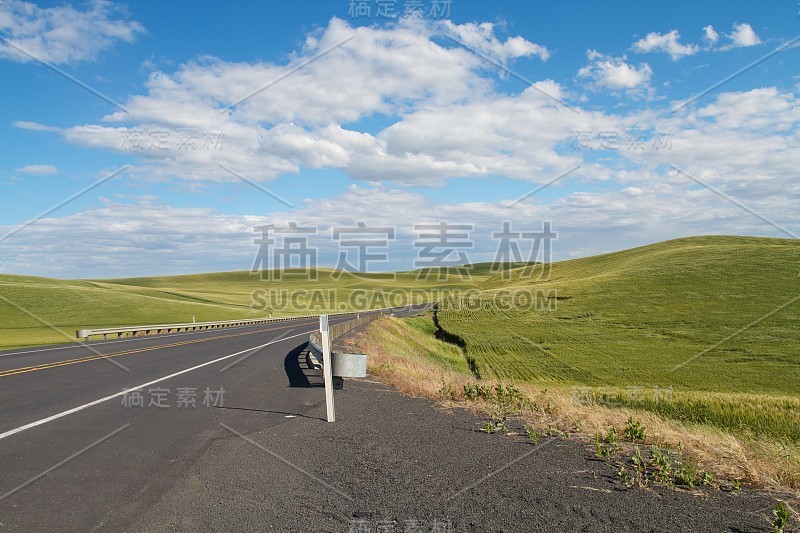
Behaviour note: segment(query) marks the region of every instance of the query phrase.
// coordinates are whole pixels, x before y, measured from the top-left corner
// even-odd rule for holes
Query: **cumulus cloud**
[[[780,92],[776,87],[766,87],[747,91],[723,93],[713,102],[704,106],[697,111],[697,116],[706,119],[711,119],[717,128],[728,130],[737,130],[762,131],[772,133],[789,133],[800,121],[800,102],[792,92]]]
[[[444,33],[451,36],[471,49],[504,63],[509,59],[524,57],[536,56],[543,61],[547,61],[550,56],[550,52],[546,46],[531,42],[520,36],[509,37],[502,43],[495,35],[495,25],[488,22],[478,24],[474,23],[469,23],[458,25],[448,20],[442,22],[444,29]]]
[[[0,34],[6,41],[0,43],[0,57],[17,62],[29,62],[38,59],[57,64],[71,64],[96,59],[99,53],[110,48],[118,41],[133,42],[138,35],[145,31],[142,25],[126,16],[125,12],[110,2],[102,0],[93,0],[84,11],[68,5],[44,7],[20,0],[6,0],[0,3]]]
[[[700,46],[693,44],[681,44],[680,35],[676,29],[666,33],[650,32],[646,37],[635,42],[632,46],[632,50],[638,53],[663,52],[669,54],[671,59],[675,61],[683,57],[693,55],[701,50]],[[708,51],[712,50],[725,51],[736,48],[753,46],[761,44],[761,40],[749,24],[745,23],[738,23],[733,25],[732,33],[724,35],[730,42],[723,46],[718,46],[720,39],[720,33],[710,24],[703,28],[703,40],[706,44],[703,50]]]
[[[708,25],[703,28],[704,32],[704,39],[712,46],[716,44],[719,39],[719,33],[714,29],[713,25]]]
[[[48,175],[55,174],[59,171],[56,166],[47,164],[32,164],[17,169],[17,172],[28,174],[37,175]]]
[[[734,23],[732,32],[727,36],[731,41],[730,45],[726,45],[723,49],[728,49],[742,47],[749,47],[761,44],[761,40],[749,24],[745,23],[735,24]]]
[[[174,73],[153,72],[148,81],[146,94],[129,97],[125,110],[104,117],[101,124],[85,124],[58,130],[70,143],[128,153],[140,161],[129,173],[154,179],[235,180],[219,163],[257,180],[267,180],[305,168],[341,168],[357,179],[436,185],[446,178],[488,175],[493,172],[526,177],[558,162],[553,152],[541,157],[498,127],[471,137],[470,115],[491,125],[492,105],[517,108],[517,113],[539,124],[554,112],[553,101],[565,95],[557,83],[543,80],[518,97],[503,98],[495,93],[494,80],[486,75],[484,58],[441,37],[452,34],[476,51],[504,62],[527,56],[547,57],[547,49],[520,37],[498,38],[493,24],[463,24],[409,18],[387,27],[354,27],[334,17],[325,28],[311,34],[304,45],[287,64],[227,62],[216,58],[204,58],[181,65]],[[378,114],[401,126],[372,134],[344,126]],[[219,137],[218,150],[178,149],[179,138],[196,135],[193,147],[203,145],[204,136]],[[466,142],[452,151],[443,146],[454,142],[451,129],[457,122]],[[48,126],[20,121],[19,128],[56,131]],[[513,158],[503,154],[509,140],[520,147]],[[169,135],[167,150],[154,137]],[[429,144],[409,141],[424,137]],[[313,59],[324,50],[324,57]]]
[[[326,27],[308,38],[305,46],[287,64],[231,62],[209,57],[183,64],[172,74],[157,72],[152,74],[146,85],[149,94],[133,96],[126,104],[129,112],[122,111],[106,117],[106,121],[162,122],[166,116],[170,122],[190,127],[216,126],[228,117],[246,124],[272,124],[292,122],[308,126],[355,121],[372,114],[393,114],[413,107],[423,101],[428,105],[438,105],[489,92],[491,85],[475,71],[484,63],[479,57],[461,48],[436,45],[432,40],[436,26],[408,19],[393,27],[353,27],[341,19],[333,18]],[[323,57],[316,59],[319,54],[328,51]]]
[[[222,215],[204,208],[176,208],[147,201],[124,203],[101,199],[100,206],[71,215],[45,218],[4,241],[3,270],[7,272],[36,272],[51,276],[70,277],[105,277],[130,273],[155,273],[161,269],[169,273],[185,272],[189,264],[208,272],[226,264],[235,264],[230,258],[243,257],[252,245],[253,227],[266,220],[258,217]]]
[[[748,103],[729,104],[724,92],[716,103],[730,112],[710,115],[712,107],[688,117],[659,117],[656,111],[624,113],[570,111],[554,102],[568,96],[568,91],[554,80],[542,80],[518,94],[501,94],[484,68],[486,62],[458,45],[447,46],[435,38],[442,23],[409,19],[387,27],[354,27],[334,17],[326,27],[313,33],[287,64],[226,62],[212,57],[184,64],[172,73],[156,73],[148,80],[146,93],[130,97],[125,103],[129,112],[117,111],[106,116],[100,124],[83,124],[61,129],[30,122],[16,122],[16,127],[57,133],[73,144],[129,154],[135,163],[127,175],[149,180],[238,181],[223,165],[249,178],[264,181],[307,168],[340,170],[357,180],[441,187],[449,178],[499,176],[542,183],[584,161],[584,153],[564,149],[576,131],[617,131],[623,136],[628,128],[670,129],[675,135],[688,128],[682,138],[692,138],[698,120],[710,138],[693,139],[695,149],[705,143],[716,147],[721,137],[738,147],[746,145],[756,133],[736,125],[744,109],[761,109],[744,121],[751,126],[777,119],[782,128],[795,123],[794,112],[786,109],[783,95],[766,92],[748,95]],[[653,71],[647,63],[633,64],[624,57],[612,57],[590,49],[587,54],[590,61],[576,76],[594,90],[616,91],[632,97],[650,96]],[[341,46],[230,110],[230,103],[291,72],[298,65],[348,38]],[[633,169],[584,165],[585,176],[599,180],[628,179]],[[485,43],[501,42],[491,25],[468,25],[461,33],[483,36]],[[385,117],[387,125],[378,131],[365,131],[357,121],[378,115]],[[663,164],[663,156],[632,157],[633,165]],[[774,151],[781,145],[769,137]],[[744,148],[735,155],[744,157]]]
[[[303,128],[287,126],[274,139],[285,143],[281,150],[307,162],[323,166],[350,161],[349,172],[359,168],[367,175],[388,168],[416,177],[415,169],[430,173],[439,166],[472,163],[488,172],[505,172],[541,182],[552,180],[549,168],[583,161],[583,153],[558,154],[556,147],[577,130],[623,132],[635,127],[664,130],[672,136],[668,148],[618,150],[619,162],[587,164],[547,191],[518,201],[522,195],[510,195],[496,203],[481,200],[468,202],[437,201],[419,192],[387,185],[351,185],[338,196],[304,201],[298,208],[265,216],[220,214],[211,209],[173,207],[148,198],[135,202],[101,200],[101,205],[76,214],[44,219],[4,242],[3,271],[70,277],[115,276],[249,269],[255,256],[253,226],[270,223],[284,226],[290,222],[321,228],[317,241],[322,265],[333,266],[337,257],[329,234],[331,225],[352,225],[360,220],[372,225],[397,226],[398,242],[391,248],[389,269],[414,268],[413,223],[444,221],[474,224],[472,261],[491,261],[497,244],[489,237],[507,219],[516,228],[533,229],[544,220],[551,220],[560,237],[554,249],[557,258],[615,250],[675,237],[702,234],[744,234],[786,237],[778,230],[682,174],[668,169],[673,164],[786,227],[800,232],[796,207],[800,194],[795,172],[800,165],[800,101],[796,94],[771,88],[720,94],[706,105],[678,115],[650,111],[613,116],[598,112],[564,113],[546,104],[547,98],[530,88],[519,96],[452,105],[446,110],[420,110],[376,136],[348,130],[338,125],[317,129],[313,135]],[[602,189],[589,185],[591,181],[604,183]],[[428,160],[424,162],[413,160],[407,154]]]
[[[711,103],[678,116],[665,116],[655,119],[655,124],[672,135],[669,149],[639,153],[632,151],[625,154],[631,162],[653,169],[666,168],[673,164],[684,169],[704,182],[727,193],[771,218],[781,219],[791,225],[798,222],[798,216],[785,209],[785,205],[800,200],[800,185],[794,176],[800,161],[800,102],[796,94],[771,87],[740,92],[722,93]],[[668,177],[661,171],[662,180]]]
[[[648,86],[653,73],[651,67],[646,63],[642,63],[637,66],[626,62],[626,56],[614,57],[600,53],[595,50],[587,50],[587,57],[591,63],[581,68],[578,73],[578,77],[589,80],[594,89],[608,89],[614,91],[629,91],[640,90]]]
[[[675,61],[683,57],[693,55],[699,51],[699,47],[693,44],[687,45],[680,43],[680,35],[677,30],[673,30],[668,33],[662,34],[655,32],[648,33],[646,37],[636,42],[632,45],[632,49],[638,53],[663,52],[669,54],[672,60]]]

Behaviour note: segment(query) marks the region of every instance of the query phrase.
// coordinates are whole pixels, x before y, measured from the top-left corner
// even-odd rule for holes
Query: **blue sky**
[[[0,272],[74,278],[150,275],[249,269],[257,252],[252,227],[265,224],[314,226],[322,265],[334,266],[338,250],[330,228],[360,222],[398,230],[387,261],[370,267],[376,269],[411,269],[416,257],[414,224],[441,221],[473,225],[471,261],[492,260],[497,244],[489,237],[507,220],[520,230],[537,229],[550,220],[559,236],[552,249],[557,260],[585,256],[687,235],[734,234],[791,237],[800,230],[798,214],[800,48],[794,40],[800,32],[797,3],[705,2],[642,3],[441,1],[423,0],[417,14],[404,14],[412,0],[194,3],[28,2],[5,0],[0,5],[0,90],[5,103],[0,109],[0,236]]]

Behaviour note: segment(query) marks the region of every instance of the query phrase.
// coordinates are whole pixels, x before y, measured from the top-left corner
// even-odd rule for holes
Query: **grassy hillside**
[[[22,276],[0,275],[0,349],[71,341],[78,328],[166,323],[201,321],[345,311],[356,305],[371,307],[381,307],[385,300],[374,297],[375,291],[387,292],[399,289],[418,289],[417,298],[434,297],[433,291],[469,287],[490,278],[488,270],[469,279],[453,276],[438,281],[435,275],[418,282],[416,272],[400,272],[394,278],[383,275],[344,275],[337,280],[332,279],[329,270],[319,270],[317,282],[310,282],[296,272],[290,272],[280,281],[264,281],[259,275],[246,272],[230,272],[179,276],[101,280],[60,280]],[[277,290],[296,295],[301,291],[322,291],[327,295],[325,300],[312,300],[310,296],[299,302],[272,299],[270,292]],[[329,290],[336,290],[336,298],[326,298]]]
[[[700,237],[669,241],[616,253],[555,263],[547,280],[539,280],[539,271],[514,270],[510,280],[497,275],[482,284],[479,303],[444,301],[439,314],[440,327],[464,343],[467,354],[484,377],[544,383],[573,390],[579,401],[591,399],[641,407],[684,420],[713,423],[727,428],[740,426],[787,437],[800,443],[800,402],[800,242],[792,240],[733,237]],[[522,310],[506,309],[493,303],[501,290],[555,290],[554,309]]]

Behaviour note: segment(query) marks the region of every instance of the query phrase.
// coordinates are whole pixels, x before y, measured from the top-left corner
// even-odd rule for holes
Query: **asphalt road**
[[[73,345],[0,352],[0,530],[121,530],[152,506],[215,440],[233,435],[225,426],[244,434],[269,428],[291,417],[300,417],[325,401],[323,390],[304,375],[302,350],[310,332],[318,327],[318,320],[300,320],[290,322],[198,332],[93,342],[87,346]],[[332,318],[332,323],[348,319]],[[141,393],[125,392],[137,388]]]

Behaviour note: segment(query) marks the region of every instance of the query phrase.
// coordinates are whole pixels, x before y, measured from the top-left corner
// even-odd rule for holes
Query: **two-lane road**
[[[292,417],[303,416],[324,402],[318,372],[304,371],[300,361],[308,334],[319,326],[316,318],[264,325],[90,343],[89,347],[77,345],[0,352],[0,530],[58,530],[122,529],[162,495],[215,439],[239,438],[220,424],[244,434],[280,424],[291,424]],[[333,323],[348,319],[332,316]]]

